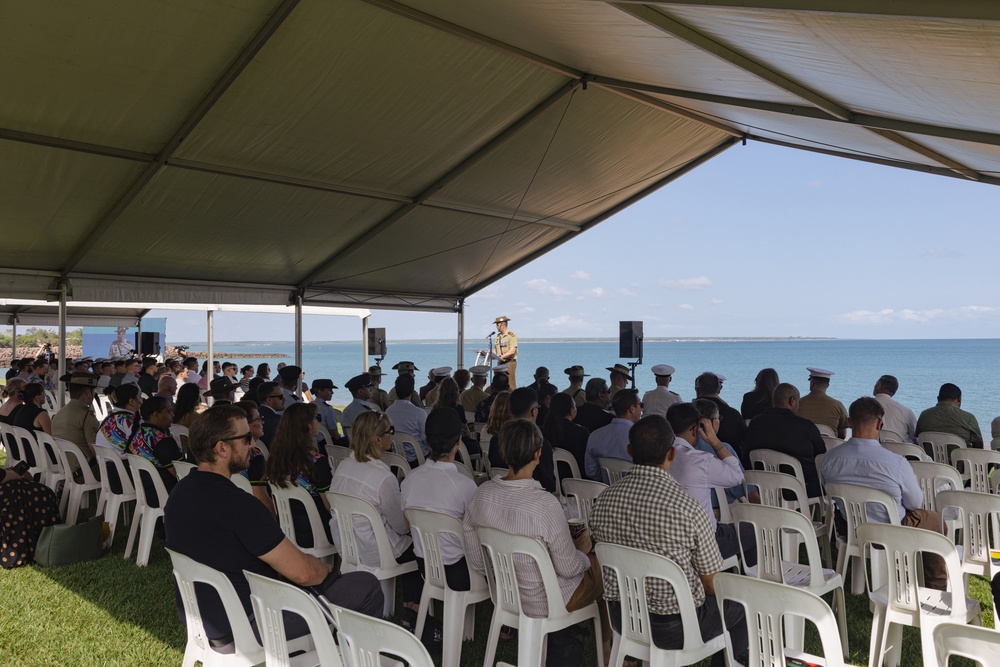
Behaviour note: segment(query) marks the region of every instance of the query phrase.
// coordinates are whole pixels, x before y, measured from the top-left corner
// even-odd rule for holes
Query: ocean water
[[[775,367],[781,380],[796,385],[804,394],[807,390],[808,365],[834,371],[829,394],[847,405],[859,396],[870,395],[876,380],[882,373],[896,375],[901,386],[895,398],[918,413],[936,403],[937,390],[944,381],[957,384],[963,391],[963,408],[976,415],[986,440],[990,439],[990,421],[1000,414],[1000,339],[966,340],[845,340],[705,341],[645,342],[643,364],[637,367],[636,386],[643,392],[655,386],[650,366],[666,362],[676,368],[671,387],[687,401],[694,397],[694,379],[705,370],[726,375],[721,397],[738,409],[744,393],[752,389],[754,377],[761,368]],[[575,364],[583,365],[589,375],[609,375],[605,368],[628,360],[618,358],[618,341],[522,341],[519,348],[518,383],[529,384],[536,366],[548,366],[551,379],[560,389],[568,385],[563,369]],[[303,344],[303,364],[307,378],[331,378],[338,387],[363,369],[360,343],[339,343],[308,342]],[[439,366],[456,366],[456,343],[401,343],[390,344],[383,368],[388,371],[398,360],[413,360],[419,369],[418,379],[423,380],[430,369]],[[294,349],[292,342],[215,342],[215,353],[234,353],[233,361],[241,365],[268,362],[274,370],[278,362],[293,363]],[[483,343],[466,343],[464,365],[470,367]],[[343,388],[335,393],[334,402],[349,402],[349,393]],[[239,354],[288,355],[288,357],[244,358]],[[193,351],[205,351],[205,344],[190,344]],[[391,385],[391,371],[385,389]]]

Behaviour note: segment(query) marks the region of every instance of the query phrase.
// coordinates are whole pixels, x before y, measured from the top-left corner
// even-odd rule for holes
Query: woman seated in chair
[[[331,539],[330,528],[330,507],[326,492],[330,487],[332,473],[327,457],[315,450],[318,429],[317,406],[312,403],[298,402],[287,406],[280,419],[265,462],[264,474],[267,482],[283,489],[290,483],[303,489],[310,494],[327,533],[327,540]],[[300,508],[298,503],[292,502],[291,507],[297,545],[304,548],[314,547],[312,531],[305,508]]]
[[[23,477],[12,469],[0,470],[0,565],[4,570],[31,564],[34,560],[34,554],[38,538],[43,527],[59,523],[60,519],[57,500],[54,492],[43,484],[31,480],[27,472]]]
[[[247,415],[247,419],[254,442],[250,448],[249,454],[250,460],[247,469],[238,472],[249,480],[254,496],[268,508],[272,515],[276,514],[273,502],[268,491],[268,484],[265,473],[265,456],[260,448],[260,440],[263,436],[263,421],[257,408],[257,404],[252,401],[246,400],[234,403],[234,405],[243,409]]]
[[[563,392],[554,395],[551,400],[547,419],[542,427],[543,436],[550,442],[553,448],[562,448],[573,454],[581,472],[585,469],[584,457],[587,443],[590,433],[584,426],[574,423],[574,419],[577,412],[576,403],[572,396]],[[569,470],[560,470],[560,478],[568,477]]]
[[[498,394],[492,404],[487,422],[482,435],[488,442],[491,438],[494,443],[498,441],[496,437],[504,425],[513,419],[510,407],[510,391],[505,391]],[[498,448],[492,447],[489,453],[491,466],[502,468],[507,465],[499,454]]]
[[[197,415],[202,407],[202,396],[196,384],[191,383],[187,383],[180,386],[175,400],[174,413],[175,418],[173,423],[190,428],[191,423]]]
[[[330,487],[331,491],[363,499],[373,505],[379,513],[396,561],[401,563],[416,560],[408,522],[404,516],[401,494],[396,477],[382,460],[382,453],[390,449],[395,430],[388,415],[376,412],[365,412],[354,419],[350,441],[352,453],[338,464]],[[400,576],[404,608],[404,622],[414,628],[422,590],[422,577],[415,571]],[[379,563],[379,554],[372,528],[362,517],[355,517],[355,531],[360,560],[364,563],[372,565]],[[331,522],[337,548],[341,548],[335,516]]]
[[[22,392],[24,404],[12,421],[13,426],[20,427],[32,432],[42,432],[51,435],[51,423],[48,413],[44,408],[46,399],[44,385],[33,382],[26,384]]]
[[[26,384],[25,380],[15,379],[8,380],[2,394],[4,402],[0,409],[0,422],[10,425],[12,425],[18,411],[20,411],[24,404],[23,390]]]
[[[173,467],[173,462],[184,458],[180,446],[171,435],[169,430],[172,422],[173,408],[166,397],[154,396],[143,402],[140,408],[141,421],[129,446],[128,453],[140,456],[150,461],[157,470],[168,493],[173,489],[177,482],[176,472]],[[151,506],[155,506],[156,492],[151,480],[143,479],[147,500]]]
[[[403,508],[419,508],[433,510],[452,516],[461,521],[469,504],[477,489],[476,483],[458,470],[455,457],[461,441],[464,415],[460,418],[449,408],[435,408],[428,416],[425,428],[429,447],[431,452],[425,464],[414,470],[406,477],[401,486]],[[469,591],[471,585],[462,542],[444,534],[441,539],[441,555],[448,585],[452,590]],[[413,550],[423,572],[423,552],[418,537],[413,535]]]
[[[460,392],[456,381],[450,377],[445,377],[438,385],[434,408],[446,408],[455,411],[459,418],[462,428],[462,440],[471,456],[481,453],[478,442],[469,431],[466,421],[465,411],[459,401]]]

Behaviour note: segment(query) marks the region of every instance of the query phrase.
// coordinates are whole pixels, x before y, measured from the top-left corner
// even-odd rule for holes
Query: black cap
[[[337,389],[338,387],[333,384],[332,380],[328,379],[316,379],[312,382],[311,389],[314,391],[318,389]]]
[[[458,416],[457,411],[451,408],[436,408],[428,414],[425,424],[425,433],[428,440],[449,442],[453,444],[461,434],[463,425],[461,420]]]
[[[299,367],[294,365],[288,365],[277,371],[282,380],[288,383],[294,382],[296,380],[301,376],[303,370]]]
[[[353,377],[345,383],[345,387],[353,393],[362,388],[371,386],[371,376],[367,373],[363,373]]]
[[[224,397],[235,390],[236,386],[228,377],[224,376],[212,380],[209,384],[209,389],[202,394],[205,396],[211,396],[215,398],[219,398]]]

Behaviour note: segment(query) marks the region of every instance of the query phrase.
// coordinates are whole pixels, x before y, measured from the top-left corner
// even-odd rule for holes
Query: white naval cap
[[[490,371],[490,367],[485,365],[478,365],[468,369],[472,376],[481,377],[486,377]]]
[[[706,371],[706,373],[709,373],[716,376],[719,381],[722,382],[726,381],[726,376],[720,373],[719,373],[712,371]]]
[[[669,365],[665,364],[661,364],[652,366],[651,370],[655,376],[672,376],[675,372],[675,368]]]
[[[824,369],[811,367],[807,367],[811,377],[830,379],[835,373],[832,371]]]
[[[508,373],[508,364],[501,364],[493,367],[492,371],[496,373]]]
[[[445,377],[449,376],[452,372],[452,367],[445,366],[443,367],[438,367],[433,369],[432,372],[435,377]]]

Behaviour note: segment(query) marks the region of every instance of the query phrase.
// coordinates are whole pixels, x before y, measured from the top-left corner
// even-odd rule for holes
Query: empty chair
[[[332,492],[327,492],[331,508],[337,520],[340,542],[340,554],[343,559],[342,571],[346,572],[359,570],[370,572],[380,580],[385,599],[384,616],[391,617],[394,610],[396,577],[417,570],[417,563],[413,561],[397,563],[381,516],[372,504],[362,499],[349,495]],[[363,563],[360,558],[355,531],[355,515],[367,521],[371,525],[378,554],[379,563]]]
[[[858,527],[857,534],[860,543],[867,552],[872,545],[884,548],[890,572],[884,585],[878,587],[872,586],[869,595],[874,607],[869,666],[880,667],[884,664],[894,667],[899,664],[903,624],[920,628],[923,664],[936,665],[932,635],[934,626],[941,622],[980,623],[980,606],[978,601],[967,598],[959,558],[954,545],[943,535],[923,529],[876,523],[867,523]],[[949,591],[932,590],[920,585],[919,565],[920,554],[936,554],[945,561]]]
[[[932,630],[932,640],[938,665],[946,666],[951,664],[950,659],[956,656],[964,657],[985,666],[1000,664],[1000,631],[957,623],[946,622],[938,624]]]
[[[950,464],[951,460],[951,450],[954,448],[967,448],[967,443],[961,438],[950,433],[928,431],[924,431],[917,436],[918,444],[927,451],[935,462],[945,464]]]
[[[423,465],[425,461],[425,455],[421,446],[418,438],[412,434],[396,431],[392,437],[393,446],[396,452],[406,458],[406,449],[405,445],[409,444],[415,454],[418,465]]]
[[[598,462],[601,468],[603,476],[608,480],[608,484],[613,484],[629,473],[633,465],[631,461],[615,458],[599,457]]]
[[[331,609],[335,615],[344,653],[347,657],[347,663],[353,667],[377,667],[382,664],[381,656],[388,656],[400,658],[406,662],[409,667],[434,667],[434,662],[421,642],[416,637],[401,626],[332,605]]]
[[[187,632],[187,640],[181,667],[193,667],[198,661],[205,667],[250,667],[262,664],[265,660],[265,651],[255,636],[241,601],[227,576],[182,554],[166,549],[172,563],[174,576],[183,607]],[[217,593],[230,623],[234,649],[233,653],[227,654],[220,653],[213,649],[206,634],[195,590],[195,583],[207,585],[213,588]]]
[[[893,442],[881,442],[882,446],[886,449],[903,457],[909,460],[926,461],[931,461],[931,458],[922,447],[911,443]]]
[[[886,493],[875,489],[848,484],[831,483],[827,485],[827,494],[834,502],[841,501],[836,505],[843,513],[846,525],[846,535],[842,538],[847,541],[839,545],[836,569],[846,582],[846,570],[850,562],[852,571],[852,592],[857,595],[865,591],[865,579],[864,556],[857,534],[858,527],[870,520],[870,505],[877,505],[882,507],[890,524],[899,525],[900,521],[898,506],[894,499]],[[872,583],[881,585],[881,571],[877,567],[872,575]]]
[[[316,667],[320,666],[343,667],[339,648],[334,641],[326,614],[317,599],[297,586],[244,570],[250,589],[251,603],[262,641],[268,667]],[[307,641],[312,641],[313,650],[289,660],[289,655],[293,649],[289,645],[284,616],[287,612],[302,619],[308,629]]]
[[[45,461],[45,473],[41,482],[58,493],[60,485],[67,482],[67,474],[58,453],[58,446],[52,436],[42,431],[37,431],[34,435],[37,444],[39,456]]]
[[[332,558],[337,552],[336,548],[328,538],[321,516],[315,502],[309,492],[294,484],[289,483],[283,487],[273,484],[269,484],[277,515],[278,521],[282,531],[289,540],[302,551],[322,560],[325,559],[332,563]],[[301,505],[307,519],[313,542],[311,547],[302,546],[296,534],[295,523],[295,515],[292,505],[293,501]]]
[[[739,523],[747,522],[753,525],[757,552],[757,566],[744,566],[745,575],[806,590],[816,595],[823,595],[834,592],[834,603],[838,616],[843,652],[848,653],[846,613],[842,576],[836,571],[823,568],[819,551],[815,538],[815,526],[808,518],[798,512],[783,508],[745,503],[732,509],[734,519]],[[794,553],[782,553],[782,531],[793,531],[801,536],[806,548],[806,565],[798,564],[798,544],[794,548]],[[802,619],[796,619],[786,626],[787,641],[793,649],[801,651],[803,647],[804,635]]]
[[[133,484],[136,495],[136,504],[124,557],[129,559],[137,535],[139,539],[136,560],[138,566],[147,566],[151,550],[154,531],[157,519],[162,517],[168,494],[158,470],[150,461],[141,456],[127,454],[126,458],[133,475]],[[146,485],[142,481],[144,476],[149,478],[156,493],[155,506],[151,503],[147,493]]]
[[[104,520],[109,526],[109,534],[106,544],[110,546],[113,542],[119,513],[121,513],[125,525],[129,525],[130,519],[127,503],[135,501],[137,497],[130,473],[121,457],[117,452],[105,447],[96,447],[96,456],[102,472],[100,483],[101,494],[97,507],[97,513],[104,513]],[[119,481],[118,491],[113,490],[111,480],[116,475]]]
[[[751,469],[761,469],[773,472],[783,472],[793,475],[801,481],[808,491],[807,484],[801,461],[790,455],[770,449],[757,449],[750,452],[749,457],[751,464]],[[822,505],[822,498],[818,497],[809,498],[809,505]]]
[[[691,665],[725,649],[725,639],[722,634],[703,642],[690,585],[684,572],[675,562],[661,555],[612,543],[601,543],[596,546],[596,553],[606,577],[611,576],[616,579],[621,600],[620,632],[614,633],[610,665],[619,666],[627,655],[656,664]],[[659,579],[668,582],[676,595],[683,630],[680,634],[684,641],[682,648],[674,650],[658,648],[653,642],[650,629],[646,582],[650,579]]]
[[[924,496],[922,509],[937,511],[937,506],[935,500],[937,493],[942,490],[963,488],[961,476],[955,468],[950,465],[932,462],[910,461],[910,463]]]
[[[565,498],[565,494],[562,488],[562,481],[561,477],[560,464],[569,470],[569,478],[574,479],[582,479],[578,463],[574,455],[569,451],[562,448],[553,447],[553,456],[554,470],[556,485],[556,495],[561,498]]]
[[[60,514],[66,524],[75,524],[81,507],[86,506],[90,493],[101,490],[101,482],[95,475],[83,453],[75,443],[63,439],[55,438],[63,469],[69,471],[81,470],[80,476],[69,474],[60,501]]]
[[[567,500],[576,510],[575,514],[578,518],[582,518],[585,522],[589,522],[590,511],[594,500],[601,492],[608,488],[608,484],[584,479],[565,479],[562,483],[563,491],[566,495]]]
[[[991,552],[1000,551],[1000,495],[962,490],[949,490],[939,492],[937,499],[938,506],[943,512],[951,508],[959,511],[959,519],[955,522],[961,533],[961,542],[958,549],[963,571],[967,574],[975,574],[991,580],[1000,569],[993,561]],[[994,606],[994,627],[1000,628],[1000,619]]]
[[[797,477],[785,473],[757,470],[746,470],[745,475],[745,485],[756,486],[763,506],[797,509],[807,506],[807,498],[804,484]],[[832,520],[827,505],[822,505],[823,515],[820,521],[813,521],[811,517],[806,517],[814,527],[814,533],[819,543],[824,565],[831,565],[832,557],[829,537]],[[786,533],[780,537],[790,554],[796,553],[790,550],[799,543],[792,533]],[[786,494],[793,496],[792,500],[786,500]]]
[[[567,611],[549,552],[544,543],[537,539],[515,535],[493,528],[478,526],[476,531],[489,563],[493,567],[487,567],[494,606],[484,665],[493,665],[501,627],[505,625],[519,628],[517,665],[543,665],[545,640],[548,634],[587,620],[593,620],[595,630],[597,661],[599,667],[603,665],[602,638],[598,606],[593,602],[574,612]],[[537,618],[526,615],[522,609],[517,572],[513,561],[523,562],[531,558],[539,570],[546,597],[548,612],[547,617]]]
[[[714,581],[716,596],[720,605],[728,601],[744,606],[749,642],[748,665],[822,664],[826,667],[845,667],[842,645],[832,639],[838,635],[843,636],[844,629],[824,600],[809,591],[765,580],[719,572]],[[799,622],[809,621],[816,626],[823,651],[822,659],[788,646],[781,630],[789,617],[793,617]],[[736,665],[730,638],[726,632],[727,651],[730,665]]]
[[[952,451],[952,463],[961,473],[963,480],[968,480],[970,490],[983,493],[990,493],[990,481],[995,469],[1000,466],[1000,451],[987,450],[975,448],[957,448]]]
[[[409,508],[405,512],[412,529],[419,539],[424,559],[424,583],[415,635],[421,637],[426,618],[435,598],[444,604],[442,667],[458,667],[461,662],[462,640],[473,640],[475,625],[475,604],[490,598],[490,591],[485,578],[466,564],[470,581],[470,591],[455,591],[448,586],[442,556],[441,537],[450,536],[461,545],[463,541],[463,525],[459,519],[444,513],[425,509]]]

